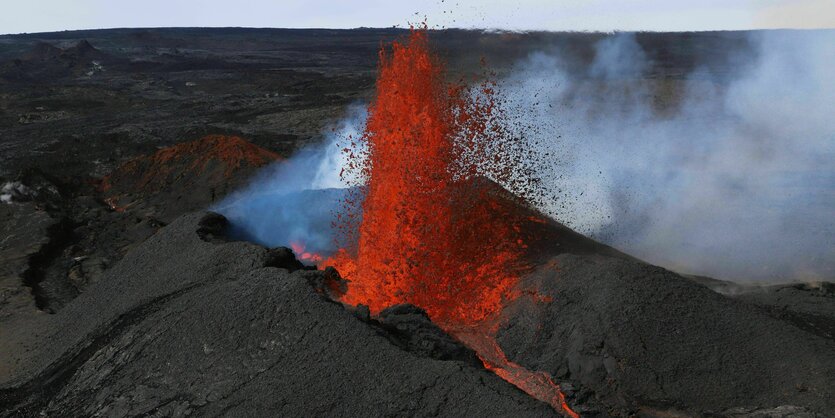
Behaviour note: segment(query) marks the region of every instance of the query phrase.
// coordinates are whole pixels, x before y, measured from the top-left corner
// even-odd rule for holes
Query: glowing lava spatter
[[[366,129],[361,139],[368,151],[363,159],[349,154],[349,169],[358,170],[367,181],[362,201],[351,199],[348,204],[361,202],[361,217],[346,216],[342,219],[358,220],[354,246],[344,249],[322,264],[333,265],[350,283],[342,301],[351,305],[366,304],[374,314],[393,304],[409,303],[422,307],[437,324],[455,334],[463,330],[485,329],[479,325],[495,319],[508,299],[520,296],[514,292],[519,276],[525,268],[524,255],[526,247],[520,224],[524,219],[509,213],[507,202],[515,198],[492,181],[505,184],[533,179],[517,176],[520,165],[517,139],[503,130],[491,83],[486,82],[471,90],[460,83],[448,83],[443,63],[429,51],[427,30],[411,30],[408,41],[392,43],[391,51],[381,50],[375,100],[369,107]],[[494,334],[470,334],[468,339],[475,344],[488,368],[542,400],[561,399],[555,408],[566,408],[559,390],[550,380],[530,382],[530,376],[540,376],[508,361],[495,342]]]
[[[368,155],[360,169],[368,180],[356,248],[342,253],[330,261],[352,282],[344,303],[367,304],[374,313],[396,303],[412,303],[422,307],[439,323],[457,323],[479,321],[498,312],[515,285],[523,245],[512,224],[502,221],[489,190],[479,186],[486,174],[494,178],[507,176],[512,166],[502,144],[494,140],[500,128],[494,121],[492,90],[484,84],[476,95],[459,85],[446,82],[443,64],[429,52],[426,30],[413,30],[407,43],[394,42],[391,53],[381,50],[375,102],[370,106],[366,129],[361,140],[366,142]]]
[[[320,254],[312,252],[305,251],[306,245],[301,242],[291,242],[290,245],[292,250],[300,261],[304,261],[312,263],[316,263],[320,262],[324,259]]]

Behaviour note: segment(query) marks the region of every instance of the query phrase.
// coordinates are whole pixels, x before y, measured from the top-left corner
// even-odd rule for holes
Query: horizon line
[[[564,34],[568,33],[591,34],[640,33],[655,33],[659,34],[680,33],[740,32],[785,31],[835,31],[835,27],[807,28],[794,28],[790,27],[768,28],[733,29],[676,30],[652,30],[630,29],[598,30],[557,30],[535,29],[517,29],[466,27],[428,27],[429,31],[466,31],[492,33],[539,34]],[[316,30],[325,31],[389,30],[407,31],[411,28],[396,25],[387,27],[370,27],[363,26],[347,28],[309,27],[266,27],[244,26],[158,26],[114,27],[71,29],[35,32],[1,33],[1,37],[30,36],[56,34],[65,34],[75,32],[108,31],[121,30],[153,30],[176,29],[220,29],[263,30],[289,30],[312,31]]]

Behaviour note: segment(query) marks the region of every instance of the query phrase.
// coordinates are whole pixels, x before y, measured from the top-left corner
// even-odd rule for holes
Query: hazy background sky
[[[611,31],[620,30],[684,31],[695,30],[782,28],[835,28],[835,0],[487,0],[182,0],[0,0],[0,34],[118,27],[225,26],[266,27],[317,27],[338,28],[403,26],[410,22],[422,21],[425,16],[431,26],[478,28]]]

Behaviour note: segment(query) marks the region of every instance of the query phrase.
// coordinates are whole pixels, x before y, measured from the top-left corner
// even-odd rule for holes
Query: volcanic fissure
[[[366,185],[347,197],[335,224],[341,245],[339,252],[318,264],[334,267],[350,282],[342,303],[368,306],[373,315],[395,304],[409,303],[425,309],[433,321],[476,351],[487,369],[568,416],[577,416],[567,405],[559,388],[547,373],[530,371],[508,360],[495,340],[499,312],[508,301],[520,296],[515,286],[527,267],[525,259],[527,244],[520,224],[527,219],[512,214],[508,200],[525,202],[524,192],[535,179],[521,174],[524,161],[519,151],[522,139],[505,130],[493,83],[483,80],[468,88],[463,81],[449,82],[443,62],[431,51],[426,26],[411,31],[408,39],[392,43],[390,51],[382,47],[375,97],[369,108],[365,132],[355,140],[363,144],[361,156],[354,147],[345,147],[350,175],[364,180]],[[511,195],[495,183],[503,185],[523,196]],[[305,259],[303,244],[294,244],[297,248]]]

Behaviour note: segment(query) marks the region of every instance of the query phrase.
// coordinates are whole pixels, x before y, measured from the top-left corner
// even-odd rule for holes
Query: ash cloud
[[[835,31],[769,31],[750,35],[756,54],[739,56],[723,74],[705,65],[676,80],[649,79],[652,64],[632,33],[616,33],[596,43],[594,61],[580,72],[557,51],[531,53],[501,84],[501,94],[507,98],[506,111],[537,151],[548,200],[542,208],[567,225],[646,260],[678,271],[740,281],[832,279],[835,275],[835,78],[831,75],[835,57]]]

